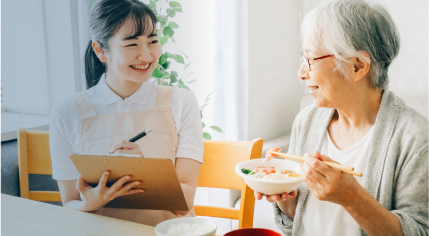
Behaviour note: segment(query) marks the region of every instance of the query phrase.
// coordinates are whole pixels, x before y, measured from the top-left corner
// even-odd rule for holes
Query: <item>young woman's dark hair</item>
[[[156,33],[156,15],[151,9],[139,0],[102,0],[94,6],[90,18],[90,37],[91,37],[86,50],[84,60],[85,76],[88,89],[94,86],[99,82],[101,75],[107,71],[107,64],[100,61],[92,47],[92,41],[98,41],[104,53],[108,51],[108,42],[111,37],[115,35],[124,24],[128,28],[126,28],[124,37],[135,37],[143,35],[148,35]]]

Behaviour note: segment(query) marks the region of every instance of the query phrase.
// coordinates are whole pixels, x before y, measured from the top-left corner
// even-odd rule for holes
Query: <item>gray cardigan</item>
[[[379,111],[377,115],[367,163],[364,178],[363,187],[387,209],[397,216],[400,222],[404,236],[428,235],[428,120],[406,105],[404,101],[387,90],[383,94]],[[329,122],[335,110],[326,108],[319,108],[313,105],[304,109],[297,115],[292,128],[291,141],[288,153],[296,155],[302,155],[306,153],[311,153],[315,150],[320,152]],[[285,235],[297,236],[301,224],[303,208],[310,190],[304,183],[299,189],[298,203],[294,220],[289,219],[278,207],[274,202],[275,223]],[[361,235],[367,234],[361,228]]]

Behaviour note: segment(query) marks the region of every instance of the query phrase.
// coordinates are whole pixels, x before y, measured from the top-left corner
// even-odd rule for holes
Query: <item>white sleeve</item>
[[[185,90],[183,94],[182,93],[183,98],[179,99],[182,101],[180,106],[181,106],[180,126],[178,130],[178,140],[179,138],[178,148],[176,153],[176,157],[180,157],[193,159],[203,163],[203,137],[202,126],[199,108],[197,100],[195,96],[192,92]]]
[[[65,126],[64,120],[55,105],[51,112],[50,119],[49,136],[50,152],[52,163],[53,172],[52,173],[53,179],[58,180],[70,180],[77,179],[79,173],[75,166],[71,160],[70,155],[74,154],[72,146],[69,140]]]

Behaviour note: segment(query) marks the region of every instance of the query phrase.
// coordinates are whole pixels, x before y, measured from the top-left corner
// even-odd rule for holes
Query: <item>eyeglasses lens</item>
[[[301,53],[301,57],[304,63],[307,67],[310,72],[311,68],[308,60],[306,59],[308,58],[304,58],[306,57],[302,54]]]

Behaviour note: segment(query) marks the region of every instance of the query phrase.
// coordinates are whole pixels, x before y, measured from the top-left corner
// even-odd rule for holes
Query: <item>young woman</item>
[[[186,212],[176,212],[155,210],[121,209],[102,208],[105,204],[117,197],[145,191],[141,189],[132,189],[139,181],[126,183],[130,176],[124,176],[111,187],[105,187],[109,174],[108,170],[103,174],[97,187],[93,188],[86,184],[70,159],[70,155],[75,153],[88,154],[114,153],[119,154],[138,154],[156,158],[167,158],[173,161],[180,182],[189,208],[192,209],[200,167],[202,163],[203,149],[202,130],[199,113],[199,109],[195,96],[187,90],[171,87],[154,85],[148,81],[161,54],[161,48],[156,31],[156,17],[149,7],[137,0],[103,0],[96,5],[91,15],[90,24],[91,41],[89,42],[85,57],[85,73],[88,90],[76,94],[61,101],[52,108],[50,127],[50,144],[53,172],[53,177],[58,183],[64,207],[90,212],[150,225],[154,225],[168,219],[184,216],[194,216],[193,210]],[[126,141],[131,137],[145,129],[152,129],[150,135],[134,143]]]

